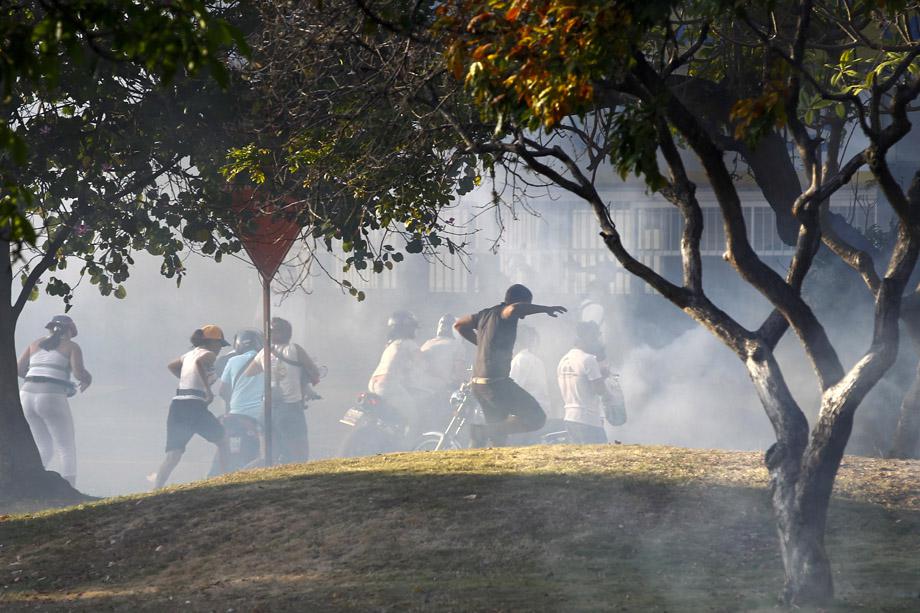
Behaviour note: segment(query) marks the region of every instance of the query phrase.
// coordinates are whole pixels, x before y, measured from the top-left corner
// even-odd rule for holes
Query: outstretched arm
[[[515,318],[522,319],[530,315],[543,313],[555,318],[558,314],[567,312],[567,308],[560,306],[549,306],[539,305],[527,302],[519,302],[505,306],[501,314],[502,319],[511,319]]]
[[[463,338],[474,345],[479,344],[475,330],[475,324],[472,315],[465,315],[456,320],[453,327],[456,332]]]

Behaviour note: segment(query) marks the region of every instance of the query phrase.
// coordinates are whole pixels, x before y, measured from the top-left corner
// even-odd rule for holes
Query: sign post
[[[262,286],[263,333],[265,341],[263,352],[264,389],[263,410],[263,421],[265,465],[270,467],[273,463],[272,400],[272,383],[271,360],[272,347],[271,330],[271,281],[300,232],[300,226],[293,220],[285,217],[278,211],[265,206],[255,199],[256,195],[252,189],[240,189],[233,193],[233,209],[244,216],[236,232],[252,262],[259,272]]]
[[[272,379],[271,354],[273,350],[270,325],[271,317],[271,281],[272,277],[260,272],[262,284],[263,338],[264,336],[263,357],[264,389],[263,394],[263,423],[265,464],[266,468],[273,464],[272,412]]]

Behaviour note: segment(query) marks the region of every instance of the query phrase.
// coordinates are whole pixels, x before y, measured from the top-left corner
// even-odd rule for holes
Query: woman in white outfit
[[[18,359],[18,374],[26,380],[19,391],[24,412],[39,450],[45,468],[57,457],[61,474],[72,486],[76,483],[76,454],[73,421],[67,398],[76,393],[76,387],[71,381],[71,374],[78,380],[80,391],[84,391],[92,382],[91,374],[85,369],[81,348],[71,339],[77,335],[77,329],[72,319],[65,315],[57,315],[45,326],[51,333],[31,343]]]

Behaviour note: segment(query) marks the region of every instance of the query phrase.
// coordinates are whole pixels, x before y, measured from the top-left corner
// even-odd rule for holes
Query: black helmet
[[[387,321],[389,341],[406,338],[414,338],[416,330],[419,326],[418,321],[412,313],[404,310],[393,312]]]
[[[238,332],[235,338],[234,347],[237,353],[243,353],[254,350],[257,351],[261,350],[264,345],[264,340],[263,336],[259,331],[252,329],[245,329]]]

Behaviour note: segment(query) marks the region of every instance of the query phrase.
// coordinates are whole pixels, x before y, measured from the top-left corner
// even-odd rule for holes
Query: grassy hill
[[[619,611],[725,611],[773,609],[783,573],[765,488],[767,477],[759,454],[631,446],[546,446],[442,453],[400,454],[363,459],[325,461],[250,472],[173,488],[162,493],[120,498],[68,509],[0,517],[0,610],[375,611]],[[920,610],[920,462],[846,458],[833,505],[828,536],[841,610]]]

